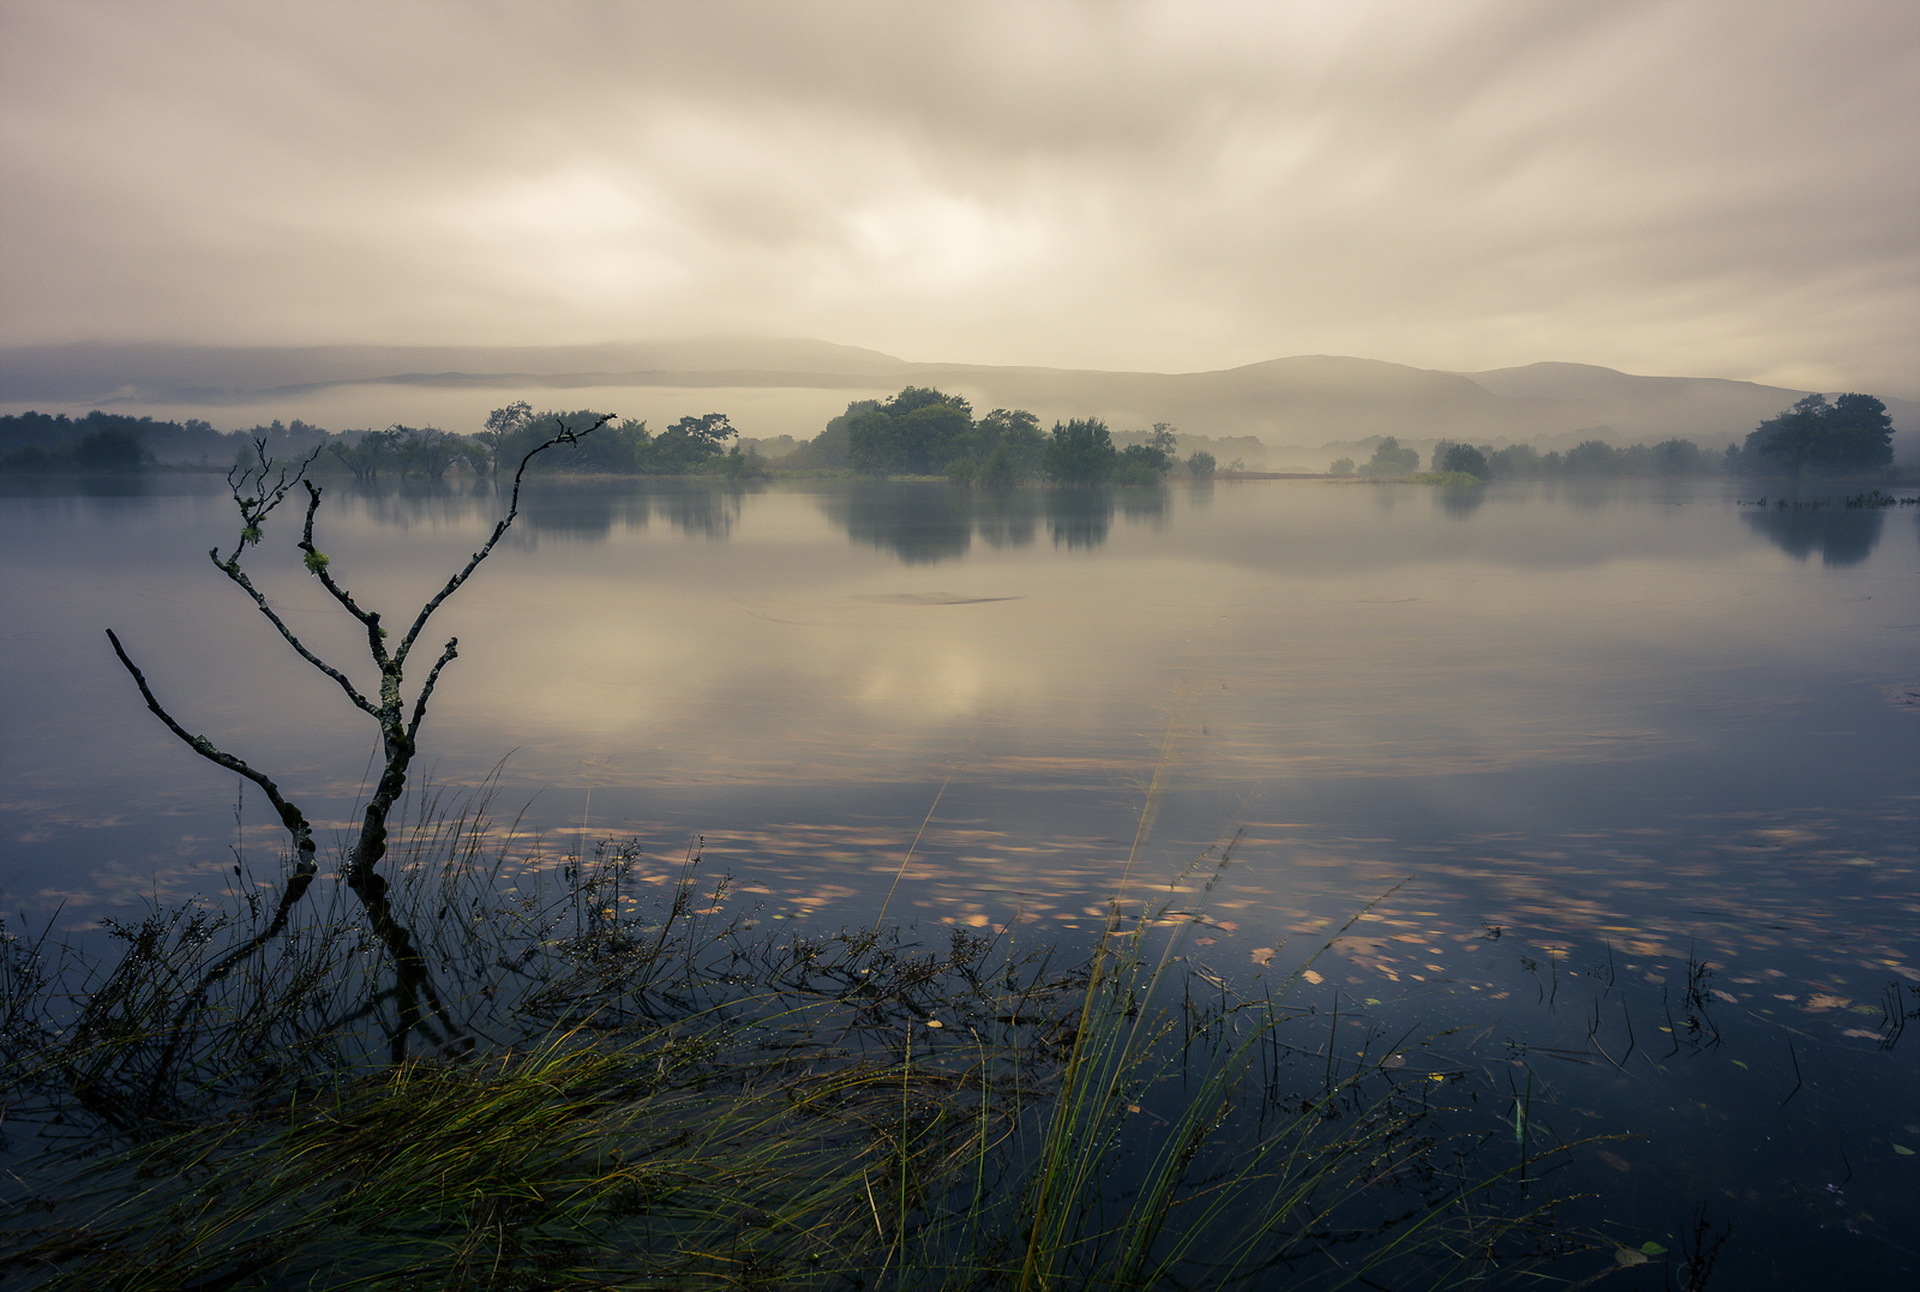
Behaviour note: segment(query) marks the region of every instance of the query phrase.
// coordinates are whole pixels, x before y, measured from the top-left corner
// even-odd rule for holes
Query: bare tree
[[[393,1041],[394,1058],[404,1057],[408,1034],[417,1030],[434,1041],[450,1039],[454,1030],[408,929],[396,919],[379,866],[387,853],[390,815],[405,789],[423,718],[442,671],[457,655],[458,639],[450,637],[409,700],[405,690],[407,666],[432,616],[473,574],[516,520],[522,481],[533,458],[556,445],[571,444],[614,419],[609,415],[577,432],[561,423],[556,433],[526,453],[515,473],[507,511],[481,547],[419,610],[396,642],[378,611],[365,608],[330,572],[330,559],[315,545],[315,524],[324,491],[305,476],[313,455],[294,466],[273,461],[263,438],[254,441],[255,463],[229,471],[228,482],[242,525],[231,552],[209,551],[213,565],[246,594],[292,649],[341,688],[352,704],[374,720],[379,732],[384,762],[347,856],[343,876],[395,966],[398,1025]],[[376,690],[365,694],[345,673],[322,659],[297,636],[244,569],[240,558],[260,541],[267,517],[298,487],[308,498],[299,546],[305,565],[335,601],[364,628],[369,655],[380,676]],[[202,757],[253,782],[265,795],[292,840],[292,864],[265,929],[212,962],[182,1014],[196,1008],[216,981],[282,931],[319,872],[312,823],[271,777],[182,725],[162,704],[114,631],[108,629],[110,644],[151,710],[171,732]]]

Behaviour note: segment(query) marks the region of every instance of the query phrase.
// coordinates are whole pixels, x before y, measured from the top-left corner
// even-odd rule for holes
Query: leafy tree
[[[1700,445],[1688,440],[1675,438],[1653,445],[1651,452],[1655,470],[1661,475],[1681,475],[1700,474],[1706,472],[1708,460]]]
[[[1146,485],[1159,483],[1172,469],[1175,461],[1168,452],[1152,444],[1128,446],[1120,451],[1112,469],[1111,478],[1114,483],[1128,485]]]
[[[398,426],[392,429],[399,435],[394,447],[394,457],[402,475],[419,474],[435,480],[441,480],[448,469],[461,464],[469,465],[477,472],[485,469],[490,459],[486,449],[477,442],[433,427],[421,428]]]
[[[1603,475],[1616,474],[1621,466],[1619,452],[1612,446],[1598,439],[1583,441],[1565,454],[1564,469],[1568,474],[1583,475]]]
[[[530,469],[530,473],[591,473],[632,474],[643,470],[642,459],[650,439],[644,422],[628,419],[609,427],[610,415],[586,409],[569,412],[543,411],[523,420],[497,442],[498,461],[518,462],[537,444],[549,438],[554,429],[581,433],[541,454]],[[603,427],[589,439],[583,434],[586,427]]]
[[[682,417],[650,442],[642,440],[643,449],[638,453],[639,469],[648,474],[693,475],[715,465],[715,460],[725,456],[725,441],[737,435],[726,414],[716,413]],[[644,436],[644,424],[639,424],[639,435]]]
[[[1356,465],[1353,459],[1348,457],[1343,457],[1333,461],[1329,467],[1329,474],[1338,477],[1352,476],[1355,472]]]
[[[949,474],[957,481],[991,487],[1011,486],[1029,480],[1041,471],[1047,439],[1033,413],[1023,410],[994,409],[975,422],[968,438],[965,455],[954,460],[948,467]]]
[[[1217,463],[1213,454],[1199,449],[1186,460],[1186,469],[1195,479],[1211,479],[1216,472]],[[1351,465],[1349,460],[1349,470]]]
[[[1111,476],[1119,457],[1107,426],[1099,419],[1075,419],[1053,427],[1045,450],[1044,467],[1047,476],[1056,483],[1079,484],[1102,484]]]
[[[1538,475],[1542,469],[1542,461],[1540,453],[1530,445],[1519,444],[1505,447],[1494,452],[1488,456],[1488,468],[1492,478],[1523,477]]]
[[[1882,470],[1892,464],[1892,424],[1882,401],[1871,396],[1848,392],[1829,405],[1824,395],[1809,395],[1795,404],[1793,408],[1761,423],[1748,437],[1741,456],[1742,464],[1755,469],[1775,469],[1794,474],[1834,475]]]
[[[83,437],[72,450],[74,464],[84,470],[115,471],[138,471],[152,461],[154,455],[146,446],[140,430],[130,427],[118,426],[99,429]]]
[[[782,461],[782,466],[789,470],[845,470],[850,464],[850,427],[853,420],[863,414],[880,408],[879,400],[852,400],[843,413],[830,420],[818,436],[800,445]]]
[[[1380,440],[1371,459],[1360,470],[1360,474],[1372,477],[1407,475],[1419,470],[1419,452],[1411,448],[1402,448],[1396,437],[1388,436]]]
[[[343,432],[342,436],[327,443],[324,451],[352,471],[356,481],[376,480],[381,468],[397,465],[402,428],[396,426],[383,431]],[[264,447],[256,451],[263,456],[271,456]]]
[[[508,406],[490,411],[484,425],[485,429],[475,437],[487,451],[487,468],[490,474],[498,474],[502,446],[508,439],[524,429],[531,420],[533,413],[530,405],[523,401],[516,401]]]
[[[882,405],[853,416],[848,425],[849,464],[859,473],[877,475],[927,475],[940,473],[966,452],[973,427],[970,404],[964,399],[929,388],[907,387]]]
[[[1482,450],[1469,444],[1450,444],[1443,454],[1438,454],[1437,470],[1444,472],[1457,472],[1471,475],[1483,480],[1490,478],[1492,473],[1487,456]]]

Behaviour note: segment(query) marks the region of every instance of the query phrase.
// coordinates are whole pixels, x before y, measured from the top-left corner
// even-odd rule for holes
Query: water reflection
[[[1879,542],[1884,528],[1884,515],[1877,509],[1857,508],[1794,507],[1786,509],[1742,511],[1742,520],[1796,560],[1805,561],[1817,553],[1826,567],[1846,567],[1864,563]]]
[[[895,484],[875,481],[852,483],[845,493],[824,496],[820,503],[830,520],[845,528],[851,540],[893,553],[907,564],[924,564],[962,557],[970,547],[973,530],[972,495],[944,484]]]
[[[739,517],[746,487],[738,484],[636,483],[628,480],[590,481],[537,480],[528,484],[522,493],[519,526],[528,533],[590,542],[604,539],[616,530],[641,531],[656,517],[688,535],[725,539]],[[334,483],[331,487],[366,518],[400,530],[467,524],[491,524],[507,507],[502,489],[493,480],[406,480],[395,482]]]
[[[1447,515],[1464,519],[1469,517],[1484,504],[1486,492],[1484,486],[1446,486],[1438,491],[1441,508]]]
[[[965,557],[976,537],[992,548],[1020,547],[1034,543],[1043,517],[1052,543],[1072,549],[1092,549],[1106,543],[1115,516],[1156,529],[1166,521],[1168,500],[1165,488],[1090,488],[963,490],[940,483],[853,482],[844,492],[823,495],[819,503],[831,521],[845,528],[852,540],[892,553],[908,564],[926,564]],[[1203,507],[1211,501],[1211,491],[1193,493],[1193,503]]]

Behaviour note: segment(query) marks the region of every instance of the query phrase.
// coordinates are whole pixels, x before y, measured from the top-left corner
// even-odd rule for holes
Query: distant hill
[[[933,385],[968,398],[978,408],[1027,408],[1046,420],[1100,415],[1118,430],[1168,421],[1188,433],[1218,437],[1255,436],[1270,447],[1269,459],[1323,468],[1322,451],[1388,434],[1419,443],[1443,437],[1498,444],[1525,441],[1552,447],[1594,437],[1617,444],[1685,437],[1717,449],[1808,392],[1721,379],[1636,376],[1586,364],[1546,363],[1474,373],[1441,372],[1371,359],[1319,355],[1283,358],[1216,371],[1176,374],[910,362],[875,351],[808,339],[712,338],[686,341],[558,347],[377,347],[234,348],[146,345],[40,346],[0,350],[0,403],[139,409],[142,404],[216,407],[378,384],[491,390],[539,401],[541,391],[628,387],[844,391],[848,399],[882,395],[907,384]],[[1889,399],[1901,461],[1920,461],[1920,404]],[[769,428],[805,438],[819,426],[797,424]]]

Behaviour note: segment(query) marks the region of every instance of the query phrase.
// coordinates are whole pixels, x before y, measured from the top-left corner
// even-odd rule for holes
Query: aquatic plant
[[[1502,1176],[1472,1177],[1428,1117],[1443,1080],[1333,1050],[1337,1025],[1319,1044],[1312,1010],[1239,994],[1183,957],[1192,912],[1163,905],[1125,915],[1117,906],[1087,960],[955,928],[935,947],[896,927],[808,934],[734,908],[725,881],[704,878],[697,849],[669,868],[613,843],[589,857],[507,859],[478,809],[425,816],[407,831],[391,894],[398,917],[417,927],[473,1047],[391,1062],[385,1040],[395,1021],[384,947],[345,898],[310,910],[203,991],[221,940],[274,918],[265,900],[226,911],[157,911],[118,930],[119,960],[9,934],[0,961],[0,1084],[12,1135],[0,1271],[33,1287],[886,1287],[1015,1288],[1339,1285],[1387,1268],[1425,1281],[1531,1263],[1550,1229],[1476,1202]],[[182,999],[200,993],[189,1037],[177,1035]]]

